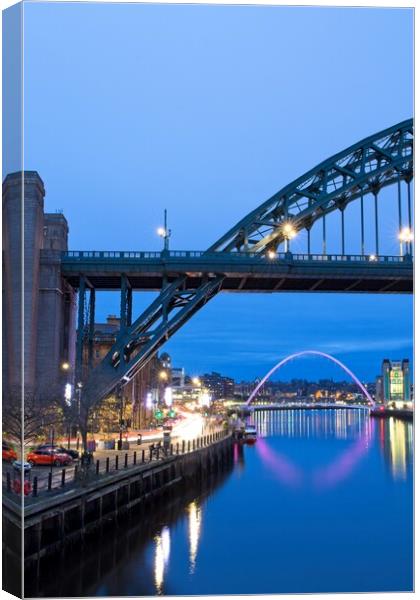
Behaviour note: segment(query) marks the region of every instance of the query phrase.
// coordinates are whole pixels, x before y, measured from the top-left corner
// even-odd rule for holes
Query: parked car
[[[78,459],[79,455],[78,451],[71,449],[66,448],[58,445],[46,444],[42,444],[37,447],[36,450],[49,450],[53,449],[59,451],[60,453],[67,454],[73,459]]]
[[[2,460],[4,460],[8,462],[12,462],[16,460],[17,458],[17,454],[13,447],[8,443],[3,441],[2,444]]]
[[[68,454],[60,452],[56,449],[48,448],[50,449],[38,449],[27,454],[27,462],[32,466],[37,465],[45,465],[64,466],[69,464],[72,462],[72,458]]]

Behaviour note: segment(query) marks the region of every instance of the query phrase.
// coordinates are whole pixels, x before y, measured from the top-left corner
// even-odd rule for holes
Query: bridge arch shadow
[[[273,367],[267,373],[254,389],[245,404],[249,406],[256,396],[258,392],[268,379],[279,369],[292,360],[300,357],[313,355],[322,357],[332,362],[340,367],[345,373],[349,375],[359,388],[368,401],[371,408],[376,406],[375,402],[369,393],[366,388],[353,372],[349,368],[336,358],[324,352],[312,350],[307,350],[296,353],[293,353],[280,361]]]

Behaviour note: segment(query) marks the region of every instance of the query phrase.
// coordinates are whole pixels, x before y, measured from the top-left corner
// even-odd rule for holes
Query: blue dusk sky
[[[28,3],[24,5],[25,168],[38,171],[46,186],[46,210],[62,209],[70,224],[70,249],[160,250],[162,241],[155,235],[165,206],[168,210],[172,249],[206,249],[238,220],[286,184],[331,155],[373,133],[413,116],[413,13],[410,9],[90,4]],[[191,374],[214,370],[241,379],[260,377],[277,361],[292,352],[309,349],[329,352],[347,364],[360,378],[374,380],[383,358],[412,358],[412,296],[313,294],[219,294],[165,345],[175,364]],[[397,254],[395,190],[385,191],[380,202],[381,252]],[[291,362],[278,377],[343,377],[336,367],[314,358]],[[118,311],[118,294],[99,294],[97,322]],[[328,252],[338,251],[337,215],[331,216]],[[359,252],[358,232],[348,232],[348,252]],[[135,312],[148,303],[154,295],[136,293]],[[357,202],[349,210],[349,224],[356,227]],[[305,239],[298,236],[292,249],[305,252]],[[4,173],[18,168],[10,161]],[[367,200],[368,228],[372,207]]]

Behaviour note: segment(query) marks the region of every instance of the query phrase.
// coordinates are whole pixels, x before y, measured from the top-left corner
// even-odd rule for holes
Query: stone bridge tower
[[[35,397],[47,401],[64,391],[64,386],[74,372],[75,338],[75,316],[76,300],[74,292],[61,276],[61,252],[67,249],[68,237],[68,225],[64,215],[44,213],[44,184],[36,171],[27,171],[9,174],[3,182],[3,388],[5,396],[21,397],[23,384],[25,397]],[[68,362],[71,368],[63,373],[62,362]]]

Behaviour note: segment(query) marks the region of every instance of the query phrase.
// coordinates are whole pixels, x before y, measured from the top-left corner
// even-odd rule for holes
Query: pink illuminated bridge
[[[375,408],[375,402],[365,387],[353,372],[340,361],[329,354],[320,351],[308,350],[289,355],[289,356],[282,360],[273,367],[264,377],[255,388],[249,397],[246,403],[248,405],[252,402],[260,389],[271,376],[279,369],[293,359],[311,355],[323,357],[338,365],[344,372],[346,372],[357,385],[370,404],[371,408]]]

